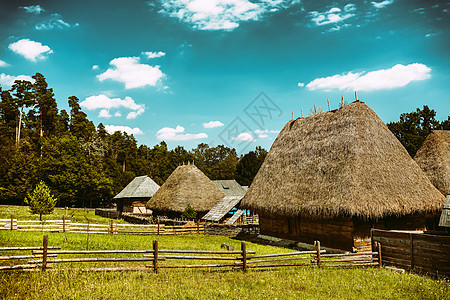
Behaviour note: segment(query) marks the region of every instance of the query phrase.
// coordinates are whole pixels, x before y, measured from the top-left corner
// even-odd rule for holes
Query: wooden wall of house
[[[262,215],[260,213],[260,226],[261,234],[289,239],[306,243],[313,244],[315,240],[319,240],[323,246],[327,247],[347,250],[352,251],[353,243],[353,220],[349,217],[344,217],[329,219],[316,219],[304,217],[282,217]]]
[[[371,251],[371,243],[370,230],[371,228],[391,230],[395,229],[400,230],[422,230],[431,229],[438,220],[435,214],[414,214],[398,217],[388,217],[376,220],[369,220],[356,217],[340,217],[328,219],[323,219],[300,216],[294,217],[269,216],[261,213],[259,218],[261,234],[313,244],[315,240],[319,240],[323,246],[333,248],[357,252]]]

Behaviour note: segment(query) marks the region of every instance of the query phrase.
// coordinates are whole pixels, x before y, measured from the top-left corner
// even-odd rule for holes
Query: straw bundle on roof
[[[413,161],[404,148],[378,116],[363,102],[357,101],[340,109],[301,119],[292,120],[287,123],[273,144],[263,164],[242,201],[242,206],[262,213],[289,216],[295,216],[301,214],[331,218],[337,216],[357,216],[365,218],[379,218],[390,215],[403,215],[416,212],[437,211],[443,207],[444,198],[431,183],[417,164]]]
[[[415,155],[414,159],[437,189],[445,196],[450,187],[450,131],[437,130],[429,134],[421,147]]]
[[[208,211],[218,203],[225,195],[209,178],[194,165],[184,165],[176,168],[161,187],[147,203],[147,208],[154,210],[164,211],[183,212],[189,203],[196,211]]]

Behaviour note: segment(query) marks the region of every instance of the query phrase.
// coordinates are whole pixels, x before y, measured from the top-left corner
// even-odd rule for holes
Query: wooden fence
[[[320,248],[320,242],[316,241],[315,250],[257,255],[255,251],[247,250],[246,243],[241,241],[241,249],[236,251],[186,250],[160,249],[157,240],[153,240],[153,249],[141,250],[55,250],[61,248],[53,247],[48,247],[48,236],[44,234],[43,247],[31,248],[24,247],[20,248],[0,248],[0,251],[19,250],[32,250],[32,255],[1,256],[0,260],[22,260],[29,259],[27,263],[0,267],[0,270],[31,269],[39,267],[43,270],[63,270],[55,266],[70,264],[70,270],[97,271],[152,270],[157,273],[159,269],[170,268],[220,268],[227,267],[233,269],[240,269],[244,271],[251,268],[264,268],[302,266],[335,267],[381,266],[381,256],[380,251],[367,253],[329,254]],[[82,265],[87,263],[94,264],[100,262],[101,266],[83,268]],[[105,266],[105,263],[121,263],[121,266]],[[133,261],[141,264],[137,266],[129,265]],[[171,261],[182,261],[177,264]]]
[[[372,238],[373,242],[378,242],[382,244],[383,256],[383,263],[407,269],[421,273],[426,273],[432,275],[450,275],[450,236],[435,235],[413,232],[389,231],[372,229]]]
[[[37,220],[19,220],[12,218],[10,219],[0,219],[0,230],[34,231],[45,231],[56,232],[79,233],[118,234],[122,233],[135,234],[149,234],[166,235],[183,234],[204,233],[204,225],[198,222],[193,225],[186,225],[168,226],[160,223],[148,225],[144,224],[125,224],[115,223],[112,219],[110,224],[78,223],[63,218],[62,220],[45,220],[41,221]]]

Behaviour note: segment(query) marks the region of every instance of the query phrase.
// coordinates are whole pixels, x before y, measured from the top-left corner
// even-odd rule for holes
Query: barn
[[[326,247],[355,251],[365,251],[370,247],[370,228],[391,229],[424,229],[436,225],[445,200],[444,196],[434,187],[424,173],[379,117],[364,102],[356,101],[340,109],[304,118],[290,120],[284,127],[273,144],[265,160],[243,199],[241,206],[255,211],[259,214],[261,234],[290,239],[308,243],[318,240]]]
[[[120,192],[113,198],[117,204],[117,209],[120,215],[124,212],[135,213],[146,213],[145,206],[147,202],[155,193],[159,189],[159,185],[154,182],[150,177],[145,175],[136,177]]]
[[[152,210],[154,215],[163,215],[172,218],[180,217],[188,205],[191,205],[197,213],[197,219],[203,216],[223,198],[226,196],[207,176],[194,165],[183,165],[177,167],[160,188],[147,203],[146,207]]]

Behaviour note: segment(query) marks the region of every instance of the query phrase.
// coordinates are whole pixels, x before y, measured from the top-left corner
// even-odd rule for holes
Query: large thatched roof
[[[208,211],[216,205],[225,195],[209,178],[194,165],[184,165],[176,168],[161,187],[147,203],[147,208],[154,210],[166,211],[183,212],[189,203],[196,211]]]
[[[437,189],[445,196],[450,187],[450,131],[437,130],[429,134],[421,147],[415,155],[414,159]]]
[[[431,183],[423,172],[379,117],[363,102],[357,101],[340,109],[301,119],[291,120],[287,123],[273,144],[265,160],[242,201],[241,206],[263,213],[292,216],[305,213],[312,216],[329,217],[341,215],[350,215],[368,218],[375,218],[391,215],[401,215],[417,212],[440,210],[444,203],[444,197]]]
[[[125,188],[114,197],[114,199],[133,198],[148,198],[152,197],[159,188],[159,185],[154,182],[150,177],[146,176],[138,176],[133,179]]]

